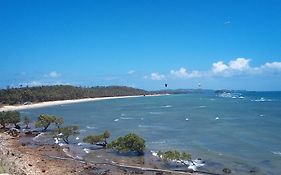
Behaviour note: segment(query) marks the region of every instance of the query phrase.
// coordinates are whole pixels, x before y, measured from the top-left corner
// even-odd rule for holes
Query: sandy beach
[[[90,98],[79,99],[67,100],[51,101],[36,103],[25,105],[5,105],[0,108],[0,111],[11,111],[28,109],[39,108],[51,106],[67,104],[79,103],[86,102],[103,100],[118,99],[126,98],[130,98],[143,97],[143,95],[139,95],[137,96],[124,96],[108,97]],[[158,96],[161,94],[156,94],[154,95],[146,95],[149,96]]]

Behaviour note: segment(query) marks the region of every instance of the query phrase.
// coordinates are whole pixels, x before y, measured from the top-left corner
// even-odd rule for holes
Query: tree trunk
[[[47,129],[50,125],[50,123],[45,127],[44,127],[43,131],[46,131]]]

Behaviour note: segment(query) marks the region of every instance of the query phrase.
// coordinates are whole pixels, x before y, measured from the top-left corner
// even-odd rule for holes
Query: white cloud
[[[225,25],[231,24],[231,22],[229,21],[225,21],[224,24]]]
[[[235,70],[242,71],[250,68],[249,64],[250,60],[251,59],[240,58],[235,59],[237,60],[231,60],[229,63],[229,68],[233,70]]]
[[[134,74],[135,72],[135,70],[132,70],[128,71],[128,74]]]
[[[153,80],[161,80],[165,79],[165,75],[157,73],[151,73],[150,77],[149,78]],[[146,78],[148,78],[147,75]]]
[[[204,74],[202,72],[198,71],[194,70],[196,71],[192,71],[188,76],[190,78],[198,78],[204,76]]]
[[[281,70],[281,62],[274,62],[268,63],[269,62],[265,63],[265,64],[261,66],[261,68],[268,69]]]
[[[25,86],[33,87],[34,86],[43,86],[58,85],[71,85],[71,83],[65,83],[58,81],[44,82],[46,81],[32,81],[28,82],[20,83],[20,85]]]
[[[237,73],[246,72],[252,72],[252,69],[249,64],[250,60],[251,59],[241,58],[237,58],[237,59],[229,61],[229,63],[228,64],[224,64],[223,60],[212,64],[212,73],[217,74],[215,75],[229,76]]]
[[[237,58],[232,60],[231,60],[227,63],[222,62],[224,61],[219,61],[212,64],[212,66],[211,70],[201,71],[195,70],[188,72],[186,68],[182,67],[178,69],[179,70],[175,69],[170,70],[169,74],[163,75],[165,74],[154,73],[150,73],[152,74],[148,76],[144,76],[145,79],[160,80],[162,80],[166,78],[175,78],[184,79],[208,77],[217,76],[229,77],[239,75],[249,75],[253,76],[263,74],[268,74],[272,73],[281,72],[281,62],[268,62],[260,66],[256,67],[251,67],[250,65],[250,61],[252,60],[245,58]]]
[[[186,78],[198,78],[203,76],[203,73],[199,71],[191,71],[191,73],[188,73],[187,70],[188,69],[186,69],[182,67],[183,68],[181,68],[178,70],[172,70],[171,69],[170,74],[172,77],[185,79]]]
[[[212,64],[212,71],[215,73],[219,73],[224,71],[228,69],[228,66],[226,65],[221,61],[217,62]]]
[[[178,70],[171,70],[170,73],[171,75],[176,77],[179,78],[187,78],[188,76],[187,70],[185,68],[181,68]]]
[[[56,78],[62,75],[58,73],[59,72],[53,71],[49,73],[44,75],[46,77],[52,78]]]

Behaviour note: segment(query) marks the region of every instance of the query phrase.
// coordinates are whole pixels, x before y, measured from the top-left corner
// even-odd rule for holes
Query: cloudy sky
[[[262,0],[256,1],[244,0],[214,1],[192,0],[188,1],[182,0],[169,0],[111,1],[107,0],[103,1],[84,0],[80,1],[65,0],[55,1],[39,1],[1,0],[0,5],[0,54],[1,68],[0,87],[27,85],[32,86],[58,84],[69,84],[81,86],[114,85],[124,85],[147,89],[163,89],[166,82],[170,88],[197,88],[199,83],[204,89],[280,90],[281,89],[281,2],[277,0]]]

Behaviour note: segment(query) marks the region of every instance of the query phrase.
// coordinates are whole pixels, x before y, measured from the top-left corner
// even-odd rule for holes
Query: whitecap
[[[57,144],[60,146],[64,146],[66,144],[61,143]]]
[[[113,121],[117,122],[119,121],[119,118],[118,118]]]
[[[277,151],[279,152],[276,152],[272,151],[273,154],[281,156],[281,152]]]
[[[217,117],[216,116],[215,120],[219,120],[221,118]]]
[[[80,146],[84,144],[83,143],[80,142],[76,145]]]
[[[150,114],[155,115],[159,115],[163,112],[149,112]]]
[[[127,117],[120,117],[120,119],[125,120],[130,120],[135,118]]]
[[[40,133],[40,134],[34,137],[33,140],[35,141],[40,137],[44,135],[44,133]]]
[[[158,157],[158,155],[156,151],[151,151],[152,156]]]
[[[86,126],[86,128],[91,129],[96,129],[98,127],[90,126]]]
[[[59,133],[58,136],[62,136],[63,134],[64,133]]]
[[[59,143],[59,139],[58,138],[54,138],[55,142],[55,144],[58,144]]]
[[[78,140],[81,138],[77,137],[74,139]]]
[[[138,127],[143,128],[153,128],[155,126],[145,125],[138,125]]]
[[[162,106],[162,108],[171,108],[173,106],[169,105],[166,105]]]
[[[84,147],[83,151],[88,154],[90,151],[89,149],[85,148]]]
[[[198,107],[200,108],[206,108],[206,106],[202,105],[200,106]]]
[[[246,97],[240,96],[237,98],[244,99]]]
[[[189,121],[189,119],[187,118],[184,120]]]
[[[261,114],[258,116],[262,117],[265,115]]]
[[[156,141],[150,142],[153,144],[166,144],[166,141],[164,140],[160,141]]]

